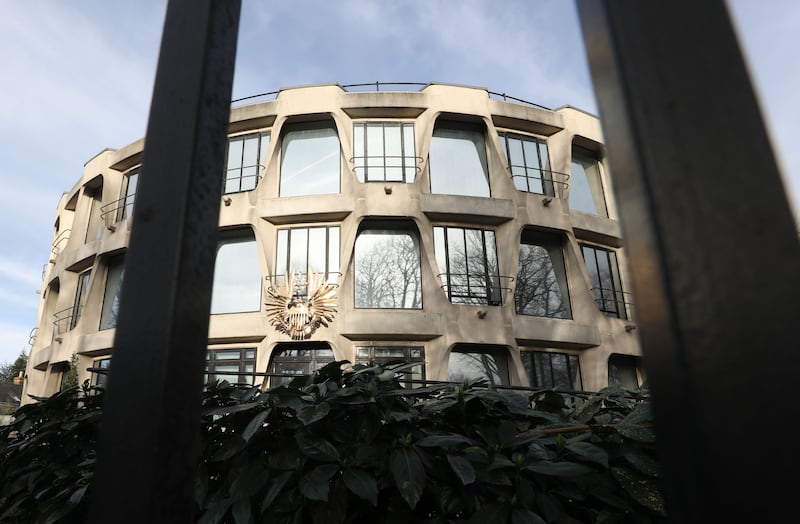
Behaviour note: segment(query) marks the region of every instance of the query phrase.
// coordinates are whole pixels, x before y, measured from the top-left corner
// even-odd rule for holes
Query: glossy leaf
[[[377,482],[375,478],[364,470],[357,468],[349,468],[344,470],[343,475],[343,480],[346,488],[359,497],[369,502],[373,506],[377,506],[377,497],[379,492]]]
[[[410,508],[414,509],[420,498],[425,486],[425,472],[422,463],[417,455],[412,448],[400,448],[392,451],[390,455],[390,469],[399,492]]]

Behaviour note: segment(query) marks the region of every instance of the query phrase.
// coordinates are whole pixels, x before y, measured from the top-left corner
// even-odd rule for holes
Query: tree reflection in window
[[[470,382],[484,380],[492,385],[508,385],[508,369],[507,356],[505,350],[490,348],[492,349],[457,347],[450,352],[448,367],[448,381],[460,383],[466,381]]]
[[[434,230],[435,254],[439,269],[443,287],[447,293],[449,299],[453,304],[501,305],[502,301],[494,231],[446,226],[436,226]]]
[[[355,307],[360,308],[383,308],[418,309],[422,307],[422,297],[419,250],[417,236],[411,229],[363,229],[359,234],[355,246]]]
[[[519,255],[519,268],[515,285],[515,297],[517,314],[566,319],[572,318],[561,242],[558,238],[526,230],[522,236]]]
[[[269,367],[269,373],[276,374],[284,376],[270,378],[270,387],[287,384],[296,376],[310,375],[325,365],[334,361],[334,352],[327,343],[281,343],[276,346]]]

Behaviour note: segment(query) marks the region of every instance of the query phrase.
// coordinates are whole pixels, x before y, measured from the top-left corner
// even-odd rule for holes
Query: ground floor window
[[[579,359],[578,355],[557,352],[537,351],[522,351],[520,356],[531,386],[538,388],[548,388],[564,390],[583,390]]]
[[[369,345],[371,346],[356,346],[356,363],[384,365],[394,363],[415,363],[416,365],[403,371],[401,381],[405,387],[418,387],[424,385],[425,375],[425,369],[424,348],[420,346]]]
[[[274,386],[289,383],[295,376],[310,375],[327,364],[335,360],[333,351],[327,343],[312,342],[304,343],[282,343],[277,345],[274,350],[269,367],[269,373],[280,376],[272,376],[270,384]]]
[[[92,367],[102,371],[93,371],[91,374],[90,383],[94,386],[103,388],[107,388],[108,376],[108,370],[110,369],[111,359],[110,357],[93,360]]]
[[[484,380],[492,385],[509,385],[508,358],[508,351],[505,347],[461,344],[454,347],[450,353],[448,367],[448,382],[458,382]]]
[[[239,348],[209,349],[206,354],[206,382],[211,383],[215,381],[226,381],[232,384],[255,384],[255,376],[251,373],[255,373],[256,348],[251,347],[247,348]]]
[[[627,389],[638,389],[642,383],[639,380],[641,368],[640,363],[640,358],[636,356],[619,354],[613,354],[609,356],[608,367],[608,381],[609,385],[618,385]]]

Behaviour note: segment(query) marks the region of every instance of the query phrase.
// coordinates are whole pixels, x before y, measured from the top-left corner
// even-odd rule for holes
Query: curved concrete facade
[[[611,382],[641,383],[640,350],[628,294],[623,241],[615,210],[598,118],[568,106],[551,111],[537,106],[493,99],[485,89],[431,83],[418,91],[349,92],[336,84],[283,89],[271,100],[232,109],[226,173],[221,174],[224,192],[220,215],[220,247],[209,332],[209,372],[221,378],[228,372],[301,373],[332,359],[356,362],[404,357],[418,362],[414,379],[453,380],[484,374],[498,384],[597,390]],[[45,268],[36,335],[30,354],[26,393],[46,396],[56,391],[73,355],[77,356],[79,379],[98,378],[85,368],[109,365],[114,334],[116,290],[123,271],[143,139],[116,150],[104,150],[86,163],[83,176],[58,203],[50,261]],[[332,287],[328,304],[335,309],[332,320],[313,327],[312,296],[306,273],[316,273]],[[267,304],[271,295],[279,297],[287,274],[295,274],[294,299],[282,312]],[[311,325],[301,336],[281,331],[278,318]]]

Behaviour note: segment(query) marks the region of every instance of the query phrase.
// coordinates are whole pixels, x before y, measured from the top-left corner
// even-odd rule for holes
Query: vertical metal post
[[[722,0],[656,2],[593,0],[578,0],[584,39],[597,96],[632,275],[645,364],[653,394],[659,452],[667,483],[667,511],[672,522],[782,522],[797,519],[796,484],[800,430],[796,421],[800,412],[794,381],[800,367],[798,324],[800,317],[800,245],[783,186],[730,20]]]
[[[121,298],[98,453],[97,470],[91,487],[90,521],[94,523],[163,523],[194,522],[193,491],[200,436],[199,429],[201,396],[222,181],[240,9],[240,0],[172,0],[168,3],[150,112]]]

